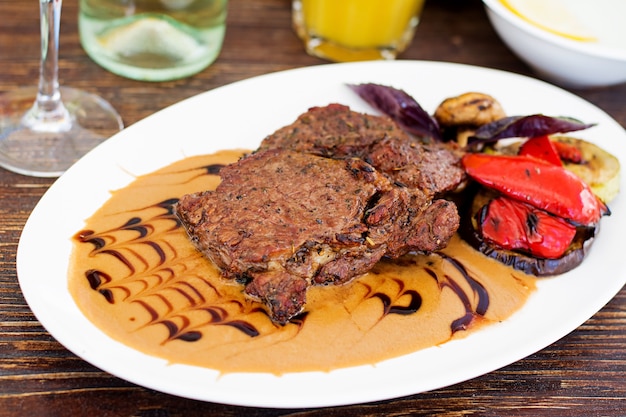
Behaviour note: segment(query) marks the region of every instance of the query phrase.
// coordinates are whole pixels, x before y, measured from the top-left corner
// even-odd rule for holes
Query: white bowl
[[[554,34],[530,23],[516,15],[498,0],[483,0],[487,14],[495,30],[507,46],[533,69],[542,78],[563,86],[577,88],[586,88],[613,85],[626,82],[626,29],[626,25],[615,23],[618,16],[625,17],[626,1],[622,0],[606,1],[593,0],[594,10],[589,16],[594,19],[596,26],[601,28],[602,33],[597,42],[581,42]]]

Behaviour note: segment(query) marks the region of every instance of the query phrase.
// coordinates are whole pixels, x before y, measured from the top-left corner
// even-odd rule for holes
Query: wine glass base
[[[123,125],[121,118],[109,103],[93,94],[72,88],[60,87],[61,98],[70,116],[69,123],[60,124],[56,123],[37,125],[31,128],[32,123],[25,123],[25,116],[36,102],[37,88],[21,88],[0,96],[0,167],[24,175],[42,177],[57,177],[64,173],[71,165],[96,146],[122,129]]]

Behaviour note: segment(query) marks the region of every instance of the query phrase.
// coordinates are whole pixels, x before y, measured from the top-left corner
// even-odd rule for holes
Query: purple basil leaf
[[[403,128],[407,131],[417,136],[429,138],[438,141],[442,141],[442,138],[439,126],[436,120],[423,109],[415,99],[403,91],[392,87],[370,83],[356,85],[350,84],[348,86],[370,105],[390,117]]]
[[[476,130],[475,134],[468,139],[471,144],[476,142],[487,143],[494,142],[500,139],[517,137],[524,138],[529,138],[559,133],[563,133],[587,129],[596,124],[586,124],[576,119],[565,117],[552,117],[539,114],[525,116],[513,116],[504,118],[482,126]]]

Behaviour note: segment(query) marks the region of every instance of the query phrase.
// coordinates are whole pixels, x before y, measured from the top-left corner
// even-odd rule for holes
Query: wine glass
[[[41,58],[39,82],[38,87],[23,87],[0,96],[0,167],[25,175],[44,177],[57,177],[67,170],[75,161],[97,145],[123,128],[122,120],[110,104],[96,95],[77,89],[58,86],[58,59],[59,31],[62,0],[40,0],[41,48]]]

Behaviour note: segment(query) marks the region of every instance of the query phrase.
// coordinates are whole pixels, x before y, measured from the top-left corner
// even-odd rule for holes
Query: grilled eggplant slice
[[[473,247],[485,255],[522,272],[539,277],[558,275],[569,271],[580,265],[588,253],[598,231],[598,224],[591,226],[579,226],[572,242],[566,251],[561,257],[553,259],[541,258],[519,251],[508,250],[498,247],[484,239],[480,231],[478,217],[481,210],[491,199],[495,198],[498,194],[492,191],[479,187],[472,187],[468,192],[466,206],[462,208],[466,215],[462,215],[459,231],[460,236]]]

